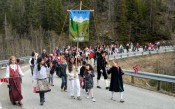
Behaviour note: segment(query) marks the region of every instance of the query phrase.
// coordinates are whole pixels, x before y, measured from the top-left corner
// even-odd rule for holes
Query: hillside
[[[175,76],[175,53],[164,53],[166,54],[161,54],[149,56],[143,56],[139,57],[129,58],[118,60],[120,65],[123,69],[126,69],[133,70],[132,67],[133,65],[138,64],[139,70],[140,71],[156,73],[162,74]],[[136,85],[153,89],[156,89],[157,83],[157,81],[145,79],[137,78],[135,78],[135,85]],[[175,84],[167,83],[162,82],[161,85],[162,89],[166,91],[175,92],[175,88],[174,90]],[[130,83],[131,81],[131,77],[126,75],[124,76],[124,80],[126,83]]]
[[[125,69],[132,70],[133,70],[132,67],[136,64],[138,64],[139,68],[139,71],[150,72],[162,74],[171,75],[175,76],[175,53],[164,53],[166,54],[161,54],[148,56],[144,56],[125,59],[118,60],[120,64],[121,67]]]
[[[41,52],[43,48],[50,52],[57,46],[62,47],[68,45],[75,45],[69,39],[69,20],[67,10],[70,9],[79,9],[79,0],[0,0],[0,46],[0,59],[7,59],[11,54],[15,55],[19,57],[29,55],[34,48],[37,52]],[[158,40],[171,40],[172,37],[175,37],[175,0],[83,0],[83,5],[82,9],[94,9],[94,14],[92,11],[91,13],[89,33],[90,35],[89,42],[80,44],[92,45],[103,44],[109,44],[113,43],[120,44],[125,44],[132,41],[135,45],[138,41],[141,44],[147,42],[154,42]]]

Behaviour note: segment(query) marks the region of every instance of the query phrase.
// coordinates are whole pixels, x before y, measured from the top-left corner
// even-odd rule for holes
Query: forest
[[[7,59],[10,55],[14,55],[18,57],[30,55],[33,50],[40,52],[45,48],[46,50],[50,52],[57,46],[61,48],[68,45],[74,45],[74,43],[69,40],[69,18],[67,10],[74,9],[79,9],[79,4],[80,0],[0,0],[0,59]],[[81,46],[116,43],[117,44],[125,44],[130,42],[142,44],[148,42],[152,42],[164,40],[170,40],[174,37],[175,29],[175,0],[82,0],[83,4],[82,9],[92,9],[95,11],[91,13],[90,26],[90,41],[85,43],[81,43]]]

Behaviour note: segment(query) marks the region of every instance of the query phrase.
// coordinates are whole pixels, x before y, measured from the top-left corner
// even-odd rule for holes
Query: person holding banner
[[[19,65],[17,64],[16,63],[16,58],[15,56],[11,56],[9,60],[9,64],[6,69],[6,74],[5,78],[9,78],[9,86],[8,84],[9,89],[9,93],[10,101],[11,101],[13,105],[19,104],[21,107],[22,103],[21,101],[23,98],[22,93],[20,80],[19,75],[21,76],[25,76],[24,75]]]
[[[81,100],[80,95],[80,83],[77,69],[75,64],[74,63],[75,60],[74,57],[70,57],[68,65],[67,70],[66,72],[69,78],[70,82],[70,97],[73,99],[75,99],[74,94],[74,82],[76,85],[76,87],[77,91],[76,89],[77,95],[77,100]]]

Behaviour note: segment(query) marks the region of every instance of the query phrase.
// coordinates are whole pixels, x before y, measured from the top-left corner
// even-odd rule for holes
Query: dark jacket
[[[66,76],[66,72],[67,64],[60,64],[60,66],[61,76]]]
[[[105,69],[107,63],[105,59],[106,58],[104,58],[100,55],[97,60],[97,71],[99,71],[103,69]]]
[[[84,77],[86,68],[83,66],[80,68],[80,76],[83,77]]]
[[[93,72],[92,70],[90,75],[86,69],[85,73],[84,77],[85,76],[84,80],[85,84],[85,89],[89,89],[93,88],[93,78],[95,75],[94,74],[94,70]]]
[[[47,53],[44,53],[44,51],[41,55],[43,59],[46,57],[47,57]]]

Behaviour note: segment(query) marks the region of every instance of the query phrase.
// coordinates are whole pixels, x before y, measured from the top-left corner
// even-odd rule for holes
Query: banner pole
[[[82,0],[80,2],[80,10],[82,10]]]
[[[77,41],[77,45],[76,56],[76,69],[78,69],[78,53],[79,45],[79,41]],[[82,10],[82,1],[80,1],[80,10]]]

